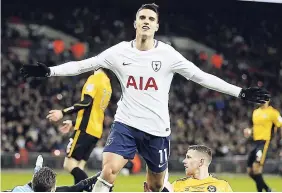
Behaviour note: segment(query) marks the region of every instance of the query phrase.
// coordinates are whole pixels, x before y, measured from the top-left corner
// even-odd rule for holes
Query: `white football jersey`
[[[170,121],[168,104],[170,87],[174,73],[178,73],[182,75],[187,79],[191,79],[195,74],[194,81],[204,85],[211,80],[205,80],[202,78],[209,74],[205,73],[186,59],[178,52],[168,44],[155,40],[154,48],[147,51],[141,51],[136,48],[134,40],[129,42],[122,42],[106,50],[95,57],[80,61],[76,65],[80,66],[77,71],[64,68],[65,72],[59,70],[58,65],[56,70],[51,70],[51,76],[61,75],[73,75],[101,67],[109,69],[114,72],[120,82],[122,91],[122,96],[118,103],[118,107],[115,116],[115,120],[155,136],[169,136],[171,132],[170,125]],[[219,91],[232,95],[238,96],[241,88],[228,84],[220,79],[219,84],[225,83],[230,87]],[[218,90],[219,85],[207,85],[210,89]],[[210,77],[217,79],[217,77],[210,75]],[[66,71],[70,70],[69,74]]]

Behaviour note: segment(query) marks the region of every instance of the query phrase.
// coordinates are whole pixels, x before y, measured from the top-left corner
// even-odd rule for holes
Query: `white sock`
[[[93,187],[92,192],[109,192],[111,187],[113,186],[113,185],[109,183],[100,177],[98,177],[98,179],[96,183],[95,184],[94,189]]]
[[[164,182],[167,182],[169,178],[169,174],[168,169],[167,167],[164,179]]]

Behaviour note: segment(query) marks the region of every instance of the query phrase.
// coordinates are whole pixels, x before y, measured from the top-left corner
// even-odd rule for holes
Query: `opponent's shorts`
[[[69,142],[66,149],[67,157],[70,157],[75,159],[78,161],[83,160],[87,161],[89,158],[92,151],[96,145],[99,139],[98,138],[86,133],[86,132],[79,130],[75,130],[72,136],[69,140]]]
[[[253,141],[253,148],[249,155],[248,159],[247,164],[248,167],[252,167],[253,163],[256,162],[261,164],[259,165],[263,165],[265,161],[267,154],[268,149],[270,141],[260,140],[256,140],[258,141]]]
[[[165,170],[168,166],[168,160],[170,153],[170,136],[164,137],[154,136],[119,122],[114,122],[112,126],[110,134],[108,137],[106,144],[104,148],[104,152],[111,152],[122,156],[126,159],[133,159],[137,151],[144,159],[149,169],[154,172],[159,173]]]

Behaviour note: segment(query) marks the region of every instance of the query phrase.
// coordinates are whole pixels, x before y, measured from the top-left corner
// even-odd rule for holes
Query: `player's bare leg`
[[[253,162],[253,167],[252,168],[253,174],[261,174],[262,173],[262,169],[263,169],[261,165],[259,163],[255,162],[254,164]]]
[[[125,165],[128,161],[128,160],[123,158],[123,156],[114,153],[108,152],[104,152],[103,155],[103,161],[101,174],[98,178],[98,180],[95,185],[92,191],[93,192],[109,192],[111,187],[112,187],[115,180],[117,176],[120,171]]]
[[[80,182],[80,181],[85,179],[89,177],[87,175],[84,171],[84,169],[86,162],[85,160],[78,161],[75,159],[70,157],[66,157],[64,161],[64,162],[63,166],[65,170],[72,174],[74,178],[74,184],[76,184]]]
[[[78,167],[80,161],[75,160],[77,159],[71,158],[66,157],[64,160],[64,162],[63,166],[66,171],[70,172],[76,167]]]
[[[164,171],[160,173],[156,173],[152,171],[147,167],[146,181],[148,185],[148,187],[151,191],[156,192],[160,192],[162,189],[164,185],[164,182],[165,176],[167,172],[167,170],[164,170]]]
[[[82,170],[84,170],[86,163],[86,161],[85,160],[81,160],[80,162],[79,160],[78,167]]]
[[[256,162],[254,164],[253,162],[252,168],[250,168],[249,167],[248,172],[250,176],[256,183],[257,189],[259,192],[263,191],[264,188],[266,192],[270,192],[271,190],[267,185],[264,180],[262,176],[263,167],[260,163]]]

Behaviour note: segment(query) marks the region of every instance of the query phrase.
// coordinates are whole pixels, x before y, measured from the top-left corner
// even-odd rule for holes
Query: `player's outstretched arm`
[[[230,84],[219,78],[213,75],[204,72],[199,69],[191,78],[191,80],[202,85],[203,86],[216,91],[240,98],[240,99],[245,100],[250,102],[259,103],[263,104],[264,103],[270,99],[270,95],[268,91],[267,91],[262,88],[255,87],[245,88],[241,88],[234,85]]]
[[[56,192],[81,192],[86,191],[91,192],[93,187],[97,181],[97,178],[100,176],[101,172],[99,172],[93,176],[81,181],[78,183],[72,186],[61,186],[56,188]]]
[[[186,78],[191,80],[207,88],[223,93],[236,97],[240,98],[240,99],[256,103],[264,103],[270,99],[270,95],[268,91],[267,91],[262,88],[253,87],[249,88],[243,88],[243,89],[237,86],[230,84],[219,78],[215,76],[208,73],[206,73],[200,69],[181,55],[181,54],[173,49],[172,48],[172,52],[174,60],[171,67],[172,67],[172,71],[180,74]]]
[[[23,65],[21,69],[20,68],[20,72],[25,78],[28,77],[40,77],[61,76],[73,76],[86,72],[93,70],[98,67],[97,58],[93,57],[91,58],[79,61],[73,61],[62,64],[57,66],[51,67],[47,67],[47,65],[42,63],[37,63],[37,65]]]
[[[108,68],[108,69],[112,68],[112,66],[114,62],[114,57],[116,53],[116,50],[119,49],[121,44],[118,44],[114,46],[109,48],[103,52],[96,56],[84,60],[78,61],[73,61],[62,64],[57,66],[51,67],[46,67],[48,66],[42,63],[37,63],[37,65],[23,65],[21,69],[20,68],[20,73],[25,77],[40,77],[61,76],[74,76],[86,72],[100,68]]]
[[[46,118],[51,122],[56,122],[62,119],[64,115],[69,115],[78,112],[79,110],[84,109],[88,107],[92,104],[93,98],[89,95],[85,94],[84,96],[84,100],[81,101],[76,103],[70,107],[66,108],[62,110],[50,110],[49,113]]]

